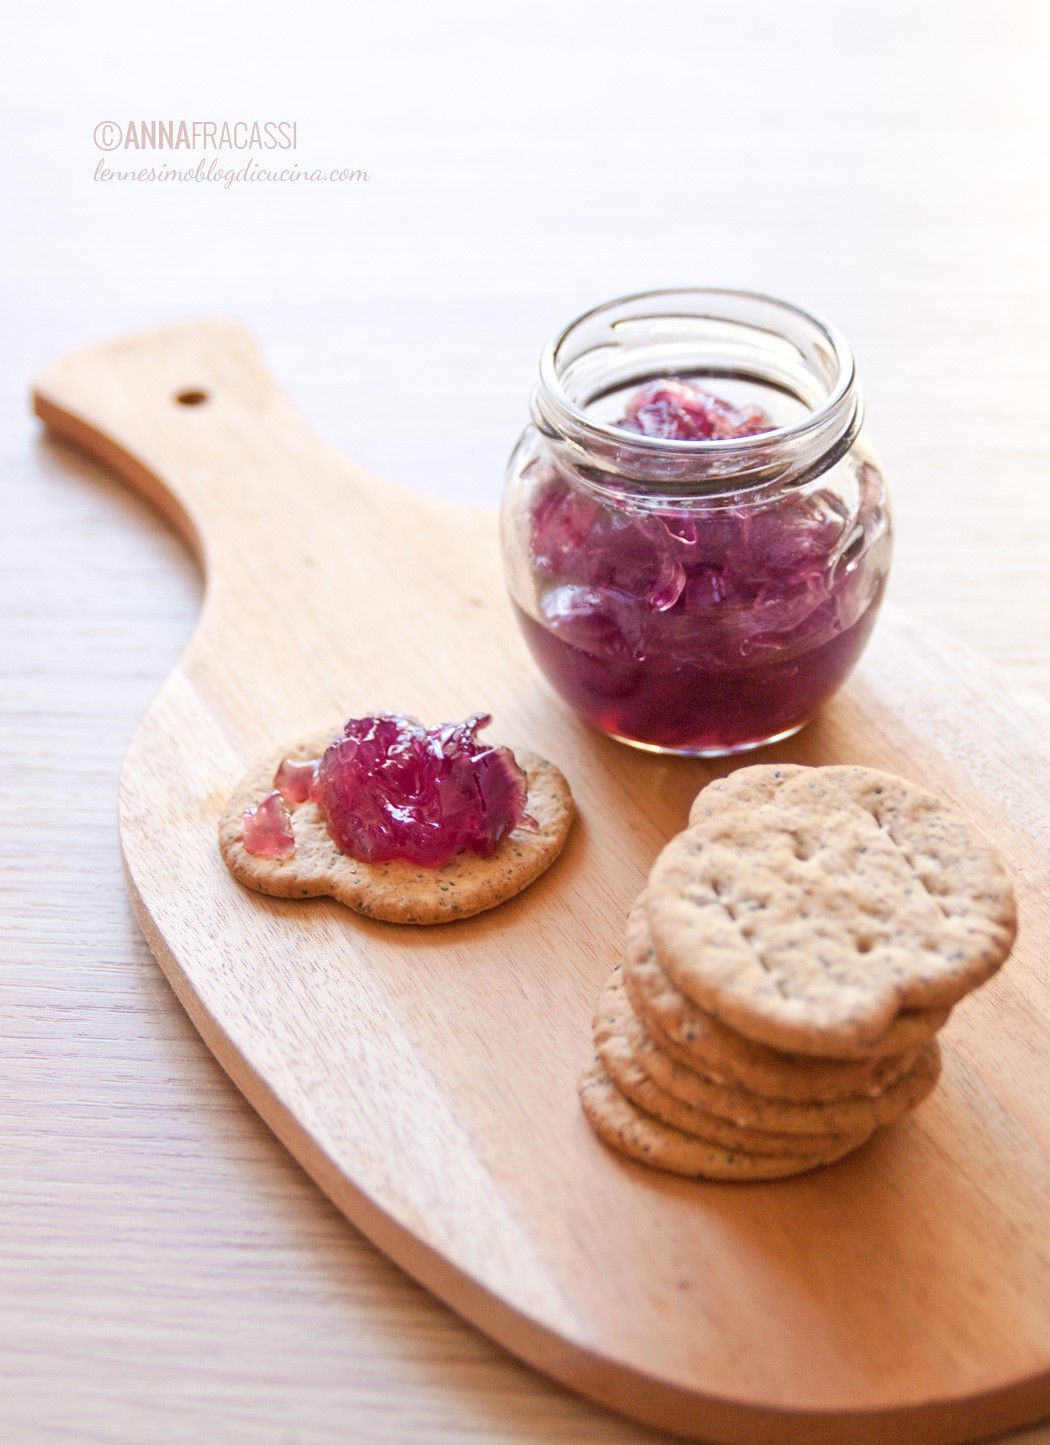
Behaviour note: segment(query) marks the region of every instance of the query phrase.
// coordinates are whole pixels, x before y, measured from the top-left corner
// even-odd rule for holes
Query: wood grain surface
[[[980,705],[1011,715],[1025,686],[1050,700],[1050,528],[1045,524],[1048,193],[1046,7],[1006,2],[994,15],[956,4],[665,6],[661,25],[640,26],[635,5],[375,7],[300,5],[293,16],[186,1],[176,28],[127,3],[26,8],[9,18],[4,99],[3,528],[0,534],[0,723],[7,787],[0,796],[3,1127],[0,1187],[0,1437],[17,1441],[403,1442],[640,1440],[656,1436],[579,1400],[513,1360],[416,1287],[344,1222],[229,1085],[179,1008],[139,936],[121,879],[113,799],[125,741],[193,628],[201,587],[180,543],[103,469],[40,437],[25,407],[28,379],[55,356],[108,335],[209,312],[236,313],[258,334],[286,390],[338,449],[423,494],[492,506],[544,337],[585,305],[643,285],[697,282],[760,286],[825,311],[855,343],[868,398],[869,429],[891,476],[900,527],[893,598],[999,663],[1001,674],[980,680]],[[304,159],[369,164],[376,182],[357,194],[95,186],[91,128],[102,117],[160,112],[180,115],[299,114]],[[1031,773],[1017,793],[1047,787]]]
[[[1050,1235],[1050,1076],[1031,1077],[1030,1061],[1050,1054],[1050,1008],[1042,964],[1050,920],[1050,808],[1024,784],[1050,770],[1050,710],[989,709],[975,669],[903,617],[884,618],[875,658],[802,736],[768,752],[793,761],[890,766],[952,798],[997,844],[1016,878],[1023,926],[1009,967],[951,1027],[948,1076],[931,1106],[844,1164],[786,1184],[728,1188],[654,1176],[598,1146],[580,1119],[574,1081],[591,1054],[590,1020],[651,858],[678,827],[711,765],[634,753],[596,735],[546,698],[502,599],[494,517],[407,494],[363,473],[311,434],[273,384],[249,336],[232,322],[198,322],[115,339],[57,361],[36,380],[33,405],[50,430],[104,461],[174,521],[207,571],[205,606],[190,645],[137,728],[121,773],[121,841],[131,895],[148,942],[209,1047],[265,1120],[341,1209],[397,1262],[516,1354],[601,1402],[678,1433],[740,1445],[775,1436],[786,1441],[954,1441],[1033,1419],[1050,1409]],[[274,746],[381,704],[434,719],[491,708],[506,742],[540,748],[570,776],[581,814],[566,853],[546,877],[501,910],[434,931],[374,924],[327,902],[262,899],[233,883],[217,857],[217,822],[238,779]]]

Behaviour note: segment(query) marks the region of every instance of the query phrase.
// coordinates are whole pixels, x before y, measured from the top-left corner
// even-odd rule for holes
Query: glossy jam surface
[[[280,791],[273,791],[256,806],[246,810],[243,815],[243,844],[246,851],[254,856],[271,859],[289,858],[294,855],[295,846],[290,815]]]
[[[756,405],[739,406],[712,394],[694,383],[673,378],[653,382],[639,389],[627,402],[624,414],[616,423],[621,429],[664,440],[714,440],[753,435],[772,429],[773,423],[764,410]]]
[[[348,720],[342,735],[330,745],[319,762],[312,796],[326,816],[329,833],[341,851],[366,862],[380,862],[401,859],[427,867],[440,867],[462,850],[489,857],[514,827],[531,822],[526,816],[527,782],[510,749],[486,746],[476,736],[492,719],[479,713],[462,722],[427,729],[414,718],[395,713]]]
[[[598,491],[549,462],[541,461],[533,469],[527,522],[532,598],[514,600],[524,632],[541,669],[572,706],[597,727],[625,740],[666,750],[716,754],[746,749],[794,731],[810,719],[849,674],[868,638],[888,568],[888,526],[881,475],[871,463],[847,461],[847,485],[815,485],[762,497],[742,493],[677,500]],[[629,400],[618,426],[667,440],[700,440],[754,435],[774,425],[760,408],[726,403],[688,382],[664,381],[644,387]]]
[[[274,785],[286,803],[296,805],[303,803],[309,799],[314,789],[319,759],[295,760],[285,758],[280,764],[273,779]]]

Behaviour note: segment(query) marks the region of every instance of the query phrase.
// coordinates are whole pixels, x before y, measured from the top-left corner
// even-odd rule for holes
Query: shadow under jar
[[[573,321],[544,351],[528,426],[511,457],[500,523],[510,597],[534,657],[549,682],[586,721],[619,740],[654,751],[713,756],[741,752],[788,736],[808,722],[844,681],[867,643],[884,590],[891,554],[891,513],[879,465],[860,433],[863,407],[852,354],[839,332],[806,311],[763,295],[714,289],[651,292],[610,302]]]

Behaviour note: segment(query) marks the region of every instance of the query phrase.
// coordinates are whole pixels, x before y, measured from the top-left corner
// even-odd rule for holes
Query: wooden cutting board
[[[576,1100],[575,1079],[590,1056],[590,1019],[600,987],[620,949],[626,913],[662,843],[683,824],[691,796],[723,766],[639,754],[586,730],[545,690],[519,640],[504,592],[493,516],[411,495],[364,473],[314,436],[270,380],[251,340],[235,323],[210,321],[120,339],[61,360],[38,379],[34,406],[46,424],[142,490],[181,531],[207,571],[206,601],[194,638],[135,733],[123,770],[120,809],[128,882],[143,929],[174,990],[228,1074],[324,1191],[385,1253],[512,1352],[594,1400],[684,1435],[725,1442],[962,1441],[1050,1413],[1050,708],[1007,693],[987,666],[899,613],[885,612],[858,676],[811,727],[763,756],[814,764],[852,762],[892,768],[962,806],[1003,851],[1019,887],[1023,927],[1004,973],[958,1008],[946,1028],[944,1081],[922,1109],[840,1164],[785,1183],[701,1184],[646,1170],[606,1150],[587,1129]],[[581,813],[565,855],[543,879],[507,905],[471,920],[427,930],[373,923],[325,901],[279,902],[239,888],[219,861],[215,821],[239,775],[283,740],[376,708],[409,711],[434,722],[491,710],[494,738],[547,753],[569,775]]]

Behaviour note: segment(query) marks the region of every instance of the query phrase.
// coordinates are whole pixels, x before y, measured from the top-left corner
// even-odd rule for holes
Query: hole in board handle
[[[206,391],[195,389],[187,389],[176,394],[175,401],[179,404],[185,406],[198,406],[208,401],[209,395]]]

